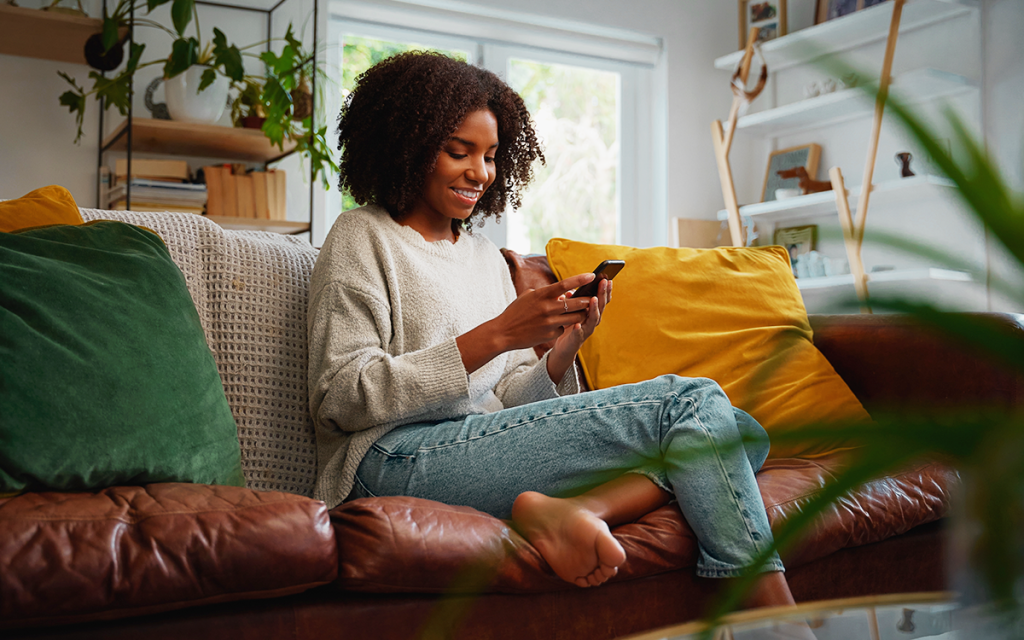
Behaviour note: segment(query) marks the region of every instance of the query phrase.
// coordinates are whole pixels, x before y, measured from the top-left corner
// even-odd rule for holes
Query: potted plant
[[[187,115],[181,118],[183,100],[187,97],[209,94],[208,102],[215,111],[226,106],[229,84],[245,97],[236,100],[239,108],[248,107],[258,116],[261,110],[265,119],[262,129],[269,139],[283,150],[286,138],[295,141],[298,153],[310,157],[314,178],[319,174],[325,186],[329,187],[326,169],[336,169],[325,139],[326,127],[315,130],[312,114],[295,121],[295,98],[303,85],[303,79],[313,73],[313,57],[295,37],[289,24],[280,55],[266,52],[259,56],[265,67],[266,77],[246,77],[242,60],[246,50],[266,44],[266,40],[240,48],[228,42],[226,36],[215,26],[213,41],[202,42],[198,14],[194,0],[120,0],[112,12],[104,13],[102,30],[88,39],[85,49],[86,60],[95,70],[88,74],[94,85],[88,91],[65,72],[57,72],[73,87],[60,96],[60,103],[76,116],[77,128],[76,144],[80,142],[86,104],[90,96],[102,101],[104,108],[116,107],[123,116],[127,116],[132,95],[132,82],[137,70],[162,63],[169,110],[173,119],[197,120]],[[146,45],[132,42],[125,65],[115,76],[105,77],[99,71],[112,71],[121,67],[130,29],[143,26],[165,31],[173,39],[167,57],[141,62]],[[152,10],[169,3],[173,30],[148,17]],[[187,37],[186,32],[194,19],[196,35]],[[221,114],[207,114],[205,119],[215,121]],[[318,77],[324,77],[323,70],[317,69]]]

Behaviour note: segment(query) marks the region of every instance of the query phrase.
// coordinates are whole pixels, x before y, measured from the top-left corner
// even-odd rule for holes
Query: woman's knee
[[[739,433],[751,467],[755,472],[761,468],[767,458],[770,448],[770,439],[767,431],[751,416],[741,409],[733,408]]]
[[[655,379],[667,386],[665,397],[671,400],[688,402],[694,405],[695,410],[720,413],[732,410],[732,404],[720,385],[712,379],[700,377],[684,377],[673,374],[668,374]]]

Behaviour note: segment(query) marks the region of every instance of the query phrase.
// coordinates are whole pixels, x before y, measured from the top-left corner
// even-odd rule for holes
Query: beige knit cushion
[[[237,426],[247,487],[255,490],[282,491],[311,496],[316,472],[315,434],[308,410],[306,320],[309,281],[317,252],[308,243],[293,237],[266,232],[224,230],[200,215],[184,213],[143,213],[81,209],[84,220],[111,219],[148,227],[163,237],[173,259],[183,273],[219,371]]]

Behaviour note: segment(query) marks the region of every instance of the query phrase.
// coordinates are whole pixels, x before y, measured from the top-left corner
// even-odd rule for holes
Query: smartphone
[[[604,260],[594,271],[595,279],[588,283],[580,287],[572,294],[571,298],[592,297],[597,295],[598,288],[600,281],[605,279],[612,280],[625,265],[625,262],[621,260]]]

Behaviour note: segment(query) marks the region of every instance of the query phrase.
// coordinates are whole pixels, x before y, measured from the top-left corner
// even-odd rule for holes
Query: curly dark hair
[[[348,189],[357,203],[382,205],[396,220],[410,210],[421,195],[426,177],[434,168],[441,149],[469,113],[486,108],[493,112],[497,121],[499,144],[495,158],[496,180],[475,205],[472,215],[465,221],[453,220],[453,232],[493,215],[497,220],[507,205],[521,206],[520,190],[531,181],[533,160],[544,160],[529,114],[520,96],[493,73],[434,52],[407,52],[385,59],[359,76],[355,88],[346,100],[338,118],[338,148],[341,152],[339,189]]]

